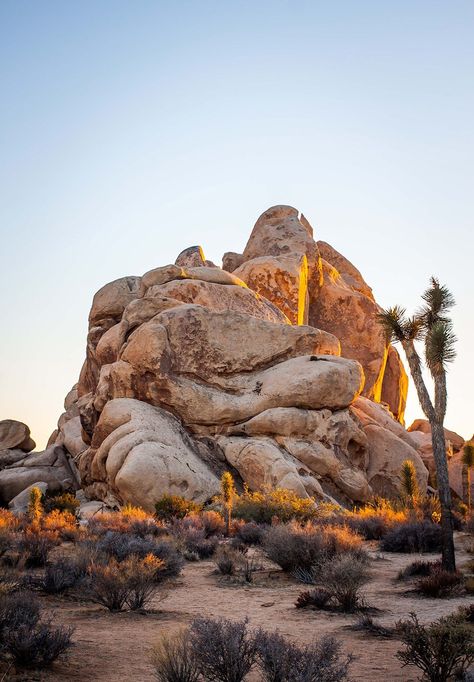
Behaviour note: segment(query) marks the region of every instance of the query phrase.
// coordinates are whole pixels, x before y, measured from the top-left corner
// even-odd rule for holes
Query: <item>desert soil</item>
[[[386,639],[349,629],[358,617],[338,613],[294,608],[295,599],[305,586],[285,577],[279,570],[262,561],[264,570],[258,575],[254,584],[246,586],[229,582],[215,574],[213,561],[187,563],[180,577],[161,601],[157,599],[146,615],[127,612],[112,614],[97,605],[64,597],[60,598],[42,597],[42,601],[53,617],[55,623],[75,626],[74,647],[66,661],[58,662],[48,671],[24,673],[16,676],[9,673],[3,678],[0,669],[0,680],[68,682],[80,681],[95,682],[150,682],[155,679],[149,660],[151,647],[161,632],[170,632],[186,625],[196,616],[225,617],[237,620],[248,618],[250,626],[276,630],[297,643],[308,643],[326,633],[333,634],[341,641],[344,652],[351,652],[355,658],[351,668],[351,678],[356,681],[382,679],[388,682],[413,682],[420,679],[417,669],[401,666],[395,655],[401,644],[395,639]],[[383,626],[393,626],[396,621],[406,617],[412,611],[416,612],[422,622],[428,622],[450,613],[472,601],[472,597],[461,596],[444,599],[422,598],[410,592],[410,584],[395,580],[399,571],[420,555],[379,553],[375,543],[366,543],[371,552],[373,577],[364,590],[366,603],[378,610],[375,617]],[[459,533],[457,540],[459,568],[470,562],[473,557],[466,552],[467,537]],[[423,558],[435,559],[434,554]]]

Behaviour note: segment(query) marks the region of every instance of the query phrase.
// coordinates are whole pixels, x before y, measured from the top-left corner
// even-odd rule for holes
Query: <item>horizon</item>
[[[322,3],[244,2],[237,8],[211,2],[174,4],[166,2],[132,4],[106,1],[74,7],[55,2],[25,3],[4,2],[0,8],[1,79],[5,101],[0,116],[4,152],[0,164],[2,201],[0,206],[4,259],[1,272],[3,333],[0,342],[0,418],[26,422],[40,450],[55,429],[66,394],[77,381],[85,353],[88,314],[94,293],[107,282],[173,262],[182,249],[197,243],[218,266],[225,251],[242,251],[257,217],[271,205],[290,204],[304,214],[313,227],[315,239],[329,242],[359,269],[383,308],[397,303],[414,312],[432,274],[453,291],[457,304],[453,311],[458,357],[449,368],[446,427],[470,439],[474,426],[469,389],[474,380],[471,256],[474,239],[474,200],[472,195],[474,23],[473,3],[400,3],[396,8],[367,2],[329,7]],[[423,417],[410,379],[406,424]]]

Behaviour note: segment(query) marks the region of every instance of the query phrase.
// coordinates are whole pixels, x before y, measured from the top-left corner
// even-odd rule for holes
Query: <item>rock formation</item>
[[[113,507],[128,502],[153,510],[155,501],[166,492],[205,502],[218,492],[221,472],[231,469],[239,487],[245,483],[252,489],[280,486],[305,496],[347,504],[367,501],[373,494],[395,498],[400,490],[400,467],[405,458],[414,462],[421,490],[436,482],[429,422],[417,419],[407,430],[403,427],[408,378],[397,350],[387,344],[376,318],[379,309],[371,289],[355,266],[325,241],[315,241],[309,221],[293,207],[276,205],[258,218],[243,253],[226,252],[222,268],[207,260],[200,245],[183,249],[174,263],[158,267],[140,276],[127,276],[105,285],[95,294],[90,312],[85,361],[77,382],[65,398],[64,410],[44,452],[30,452],[36,447],[25,424],[12,420],[0,421],[0,503],[23,510],[32,484],[50,492],[83,489],[79,494],[93,513],[104,503]],[[445,429],[448,446],[450,479],[454,493],[461,497],[461,456],[464,439]]]
[[[373,493],[394,496],[400,488],[400,465],[406,457],[414,461],[421,487],[426,486],[428,474],[411,435],[402,426],[407,385],[406,374],[396,351],[387,345],[375,317],[379,309],[370,289],[355,266],[325,242],[316,242],[309,222],[293,208],[279,205],[261,214],[242,254],[227,252],[221,269],[205,259],[201,246],[190,247],[179,254],[175,263],[156,268],[140,277],[128,276],[106,285],[95,294],[90,312],[85,361],[77,384],[66,397],[65,410],[48,445],[66,450],[77,465],[86,497],[116,504],[131,502],[151,510],[159,497],[167,491],[204,502],[218,491],[221,472],[230,468],[240,486],[245,482],[252,490],[271,485],[285,487],[301,495],[346,503],[365,502]]]

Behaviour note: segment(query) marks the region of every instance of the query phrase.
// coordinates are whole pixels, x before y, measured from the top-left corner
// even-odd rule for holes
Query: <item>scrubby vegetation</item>
[[[396,636],[395,630],[375,623],[364,597],[364,586],[370,581],[377,552],[437,552],[441,548],[436,498],[423,498],[416,490],[408,497],[410,472],[407,466],[406,495],[394,503],[378,498],[352,511],[298,497],[292,492],[279,490],[237,494],[233,482],[224,477],[221,494],[204,508],[176,496],[166,496],[157,504],[157,515],[127,504],[118,512],[105,511],[95,514],[86,524],[78,518],[76,499],[71,495],[45,497],[33,489],[27,513],[16,515],[0,509],[0,656],[16,668],[47,666],[71,647],[72,631],[42,614],[41,600],[72,599],[102,607],[104,612],[145,611],[172,592],[186,561],[208,561],[207,575],[218,590],[227,585],[266,588],[275,580],[306,585],[294,604],[301,609],[322,609],[340,613],[357,613],[361,616],[353,627],[378,636]],[[243,680],[251,669],[261,680],[322,681],[347,680],[349,659],[341,657],[338,643],[330,639],[302,648],[277,634],[250,630],[247,623],[197,619],[189,630],[158,640],[153,657],[157,680]],[[406,595],[435,598],[466,595],[474,581],[465,565],[466,575],[443,571],[437,556],[428,561],[419,557],[400,572],[398,578],[407,585]],[[472,608],[465,607],[450,618],[457,628],[472,628]],[[397,630],[407,643],[404,656],[413,656],[417,640],[409,640],[407,624]],[[472,519],[466,509],[463,529],[473,533]],[[433,643],[429,656],[432,665],[439,653]],[[449,640],[447,650],[453,649],[458,640]]]
[[[305,647],[299,647],[278,634],[259,630],[253,633],[249,630],[247,621],[234,622],[224,619],[201,619],[194,619],[188,631],[180,631],[173,637],[165,636],[158,641],[152,656],[156,678],[162,682],[196,682],[201,679],[217,682],[242,682],[252,670],[258,670],[260,679],[265,682],[343,682],[348,679],[348,670],[352,657],[341,657],[341,647],[333,637],[326,637]]]

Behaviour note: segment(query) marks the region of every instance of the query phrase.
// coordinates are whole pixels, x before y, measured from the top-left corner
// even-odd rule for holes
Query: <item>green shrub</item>
[[[155,504],[155,512],[158,519],[164,521],[168,522],[176,518],[181,519],[191,513],[195,513],[201,510],[201,505],[177,495],[171,495],[165,494]]]

